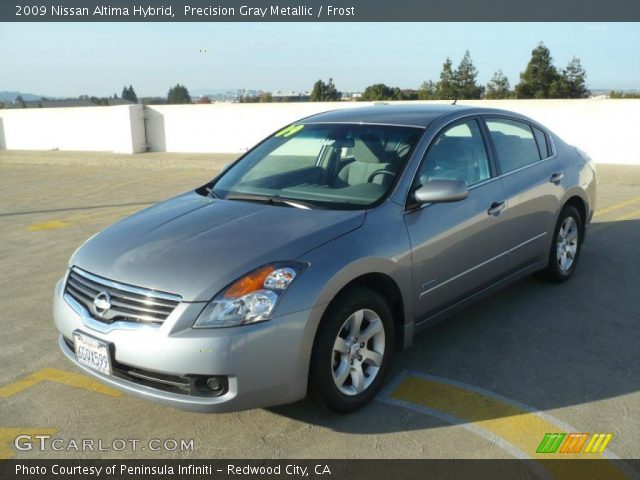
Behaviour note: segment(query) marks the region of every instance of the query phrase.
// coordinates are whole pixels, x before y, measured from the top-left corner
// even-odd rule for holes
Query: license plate
[[[74,331],[74,342],[77,359],[80,364],[87,366],[104,374],[108,375],[112,374],[111,360],[109,348],[108,344],[92,337]]]

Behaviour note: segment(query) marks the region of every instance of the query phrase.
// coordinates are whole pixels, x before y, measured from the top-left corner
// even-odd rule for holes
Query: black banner
[[[612,461],[622,475],[633,479],[640,471],[640,460],[553,460],[229,460],[10,460],[0,461],[0,479],[42,479],[73,480],[86,478],[124,480],[153,479],[164,480],[195,479],[224,479],[239,478],[287,480],[299,478],[334,480],[340,479],[361,480],[472,479],[503,479],[562,478],[566,477],[611,480],[607,477],[602,477],[599,472],[611,473],[611,468],[601,469],[602,465]]]
[[[139,2],[128,0],[15,0],[15,2],[0,2],[0,22],[185,22],[354,22],[503,21],[623,21],[627,22],[640,21],[640,1],[636,0],[418,0],[286,0],[144,0]]]

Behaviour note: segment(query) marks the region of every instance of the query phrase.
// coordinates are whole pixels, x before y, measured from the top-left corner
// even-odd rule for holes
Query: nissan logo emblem
[[[96,315],[103,316],[111,307],[111,297],[109,291],[102,291],[96,295],[93,301],[93,305]]]

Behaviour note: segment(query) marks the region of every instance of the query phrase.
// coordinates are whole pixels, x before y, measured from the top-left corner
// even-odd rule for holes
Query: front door
[[[507,270],[508,233],[505,228],[503,219],[506,208],[505,196],[501,181],[493,175],[479,120],[472,118],[450,124],[434,139],[419,169],[414,189],[433,179],[455,179],[465,181],[470,192],[466,199],[456,202],[427,204],[408,211],[405,218],[412,249],[414,296],[414,308],[417,323],[493,282]]]

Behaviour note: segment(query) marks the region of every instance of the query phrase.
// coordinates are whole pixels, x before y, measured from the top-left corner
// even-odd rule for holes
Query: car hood
[[[97,275],[123,283],[181,295],[185,301],[207,301],[230,283],[254,269],[270,262],[292,260],[312,249],[362,225],[365,215],[363,211],[313,209],[309,210],[241,201],[231,201],[205,198],[193,191],[158,204],[135,214],[107,228],[84,243],[72,257],[70,264]]]

